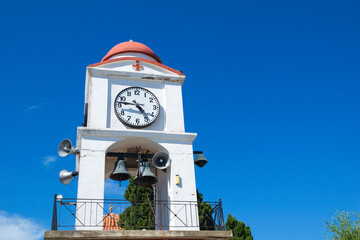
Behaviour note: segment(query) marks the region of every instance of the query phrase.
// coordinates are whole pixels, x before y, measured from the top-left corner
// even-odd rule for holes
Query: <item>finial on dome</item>
[[[132,38],[131,40],[130,38],[129,42],[133,42]]]

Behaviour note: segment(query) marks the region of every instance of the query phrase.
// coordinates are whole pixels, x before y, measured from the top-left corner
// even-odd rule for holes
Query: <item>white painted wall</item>
[[[93,138],[91,139],[81,138],[81,141],[83,148],[81,147],[78,185],[78,198],[83,199],[104,199],[104,180],[105,166],[104,161],[106,152],[101,146],[103,142]],[[77,204],[77,213],[76,215],[78,220],[75,225],[77,230],[102,230],[102,225],[98,226],[102,219],[103,211],[97,202],[91,203],[87,200],[82,201],[80,200]],[[83,227],[84,225],[90,227]]]
[[[108,116],[107,112],[108,104],[108,96],[109,92],[107,88],[108,88],[108,80],[106,77],[98,76],[91,76],[89,83],[89,87],[88,110],[88,126],[91,127],[106,128],[106,123]]]

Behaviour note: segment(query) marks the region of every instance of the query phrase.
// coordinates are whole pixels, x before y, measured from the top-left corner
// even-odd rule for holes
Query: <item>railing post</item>
[[[225,230],[224,221],[223,210],[222,205],[222,201],[220,197],[219,200],[220,214],[219,214],[220,216],[219,217],[221,222],[221,226],[220,226],[222,230]]]
[[[136,222],[137,218],[136,220],[137,208],[137,201],[138,189],[136,189],[136,193],[135,204],[135,208],[134,223],[134,230],[138,230],[136,228]]]
[[[54,197],[54,203],[53,210],[52,223],[51,230],[56,231],[57,231],[57,194],[55,194]]]

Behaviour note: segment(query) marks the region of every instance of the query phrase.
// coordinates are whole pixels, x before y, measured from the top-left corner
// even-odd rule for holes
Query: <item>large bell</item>
[[[123,181],[127,180],[131,178],[131,176],[128,171],[127,168],[125,160],[121,159],[118,159],[115,164],[114,170],[113,171],[110,176],[111,179],[114,180],[119,181]]]
[[[155,176],[151,170],[151,167],[149,162],[145,161],[141,161],[139,165],[138,173],[136,177],[134,178],[133,183],[138,186],[148,187],[154,184],[158,181],[156,176]]]
[[[206,164],[207,164],[208,161],[207,160],[202,153],[201,153],[197,155],[195,159],[194,164],[198,166],[198,167],[202,167]]]

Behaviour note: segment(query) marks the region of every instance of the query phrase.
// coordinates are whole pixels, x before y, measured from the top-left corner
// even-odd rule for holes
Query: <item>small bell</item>
[[[111,173],[110,177],[112,180],[121,181],[125,181],[131,178],[131,176],[128,171],[127,168],[125,160],[119,158],[116,162],[114,168],[113,172]]]
[[[199,167],[202,167],[207,164],[208,161],[207,160],[202,153],[199,153],[196,157],[194,163],[196,165]]]
[[[156,183],[158,180],[157,178],[151,170],[151,167],[149,162],[147,161],[141,161],[139,165],[138,173],[136,177],[134,178],[133,183],[138,186],[148,187]]]

